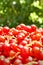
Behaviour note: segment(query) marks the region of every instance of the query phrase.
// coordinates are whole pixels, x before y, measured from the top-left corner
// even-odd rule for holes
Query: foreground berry
[[[0,27],[0,65],[43,65],[43,28],[39,28],[35,25],[34,24],[30,26],[26,26],[25,24],[21,24],[19,25],[15,28],[10,28],[6,26],[4,27]]]

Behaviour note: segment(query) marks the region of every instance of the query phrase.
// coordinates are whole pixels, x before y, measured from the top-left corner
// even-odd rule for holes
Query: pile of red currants
[[[15,28],[10,28],[6,26],[4,27],[0,27],[0,65],[43,65],[43,28],[39,28],[35,25],[34,24],[30,26],[26,26],[25,24],[21,24],[19,25]]]

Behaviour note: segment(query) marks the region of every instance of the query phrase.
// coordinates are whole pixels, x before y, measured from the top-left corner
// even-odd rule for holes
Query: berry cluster
[[[21,24],[19,25],[15,28],[10,28],[6,26],[7,27],[0,27],[0,65],[43,65],[43,29],[41,28],[37,28],[37,26],[33,24],[34,25],[28,26],[25,25],[25,24]]]

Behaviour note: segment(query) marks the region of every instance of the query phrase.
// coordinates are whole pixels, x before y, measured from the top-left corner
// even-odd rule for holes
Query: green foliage
[[[37,0],[0,0],[0,26],[6,26],[6,25],[10,27],[14,27],[21,23],[23,23],[27,25],[35,24],[39,27],[43,27],[43,8],[41,6],[39,1]]]

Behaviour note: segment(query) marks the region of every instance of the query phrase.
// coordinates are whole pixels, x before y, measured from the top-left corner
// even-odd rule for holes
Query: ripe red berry
[[[32,32],[36,31],[37,28],[36,25],[33,24],[32,26],[31,24]]]
[[[42,46],[43,44],[43,35],[41,38]]]
[[[9,27],[5,26],[7,27],[3,27],[3,32],[4,34],[8,34],[9,30]]]

